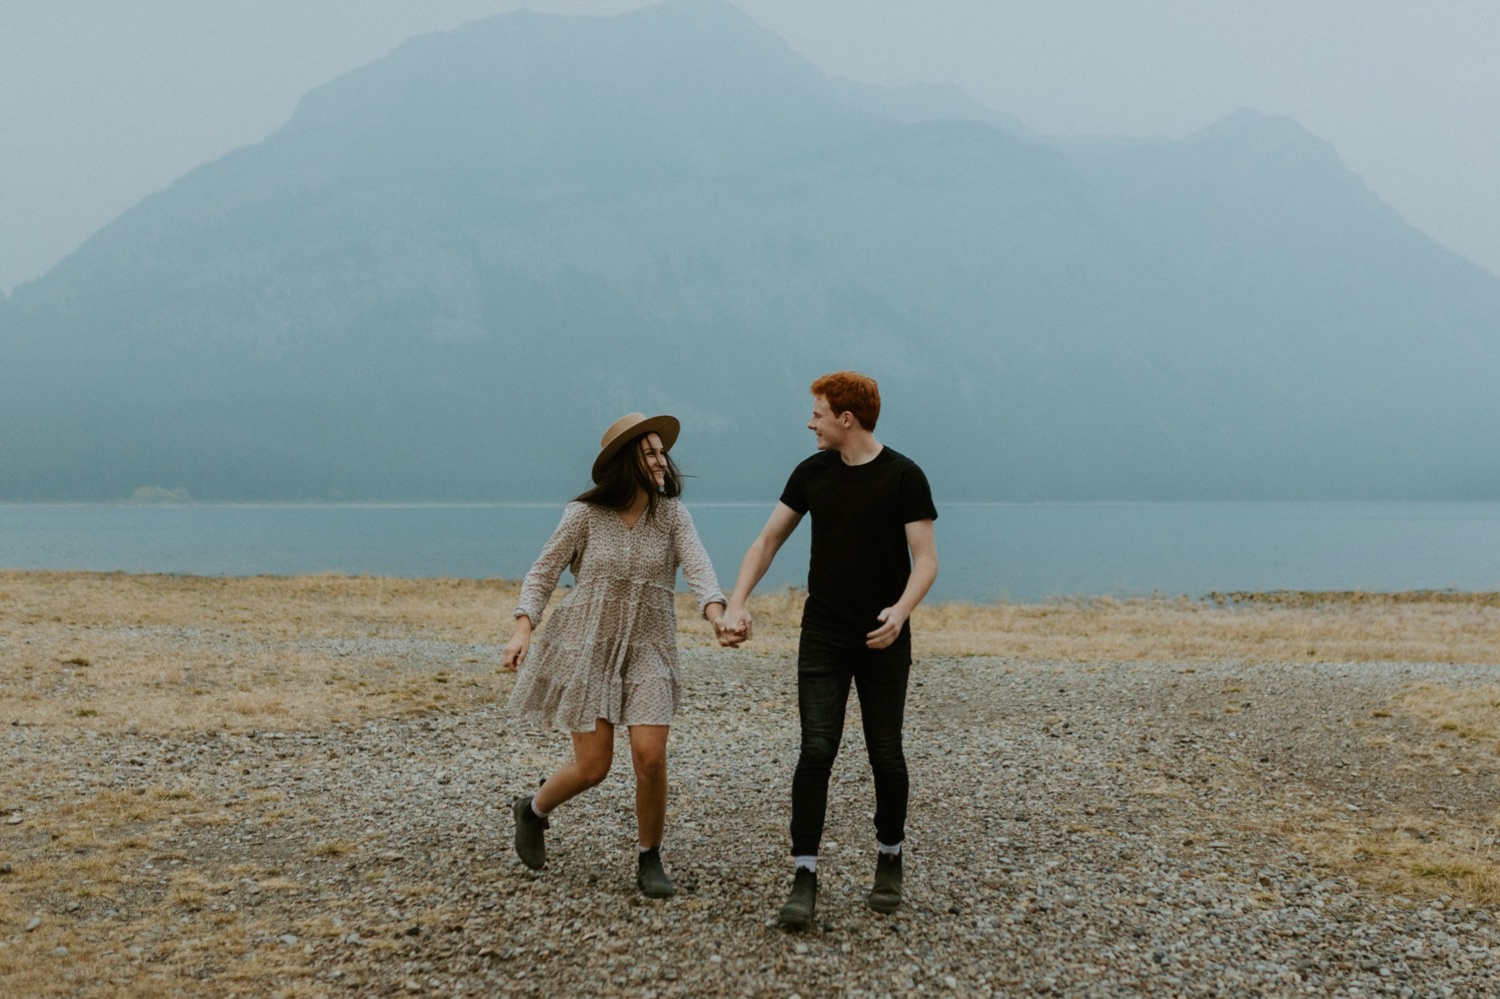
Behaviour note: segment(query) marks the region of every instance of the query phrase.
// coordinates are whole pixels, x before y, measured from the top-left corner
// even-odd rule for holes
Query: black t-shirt
[[[807,598],[802,625],[849,632],[859,639],[879,626],[877,614],[898,601],[910,576],[911,563],[905,532],[907,523],[937,518],[926,476],[914,462],[886,446],[873,460],[861,465],[846,465],[837,451],[822,451],[804,460],[792,471],[780,500],[798,514],[811,514],[811,546]]]

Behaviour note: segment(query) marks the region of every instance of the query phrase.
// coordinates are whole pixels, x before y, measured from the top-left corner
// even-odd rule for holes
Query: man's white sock
[[[901,844],[888,845],[877,842],[878,852],[882,854],[895,855],[900,855],[901,851]]]
[[[805,869],[816,874],[817,864],[817,855],[801,855],[794,858],[796,869]]]

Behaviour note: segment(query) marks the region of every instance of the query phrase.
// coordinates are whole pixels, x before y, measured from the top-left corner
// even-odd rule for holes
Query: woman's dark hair
[[[682,475],[668,453],[664,453],[666,468],[665,483],[659,491],[653,479],[642,465],[640,445],[646,433],[632,439],[611,458],[604,467],[596,484],[576,497],[577,501],[617,511],[627,510],[635,498],[637,489],[643,489],[647,496],[646,517],[653,517],[660,496],[677,497],[682,493]]]

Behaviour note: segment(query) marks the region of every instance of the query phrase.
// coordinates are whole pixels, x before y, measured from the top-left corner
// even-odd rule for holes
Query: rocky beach
[[[0,971],[15,996],[917,996],[1489,996],[1500,992],[1500,924],[1495,923],[1495,737],[1463,713],[1495,702],[1495,668],[1482,662],[1284,662],[1246,656],[1190,661],[924,654],[914,668],[906,735],[913,790],[903,907],[883,917],[863,905],[874,865],[871,787],[855,710],[834,777],[814,929],[789,935],[772,922],[790,879],[785,826],[797,737],[793,658],[768,622],[765,647],[721,651],[684,621],[685,706],[672,731],[666,864],[680,889],[673,899],[649,901],[634,888],[632,777],[623,741],[607,782],[554,813],[547,868],[531,873],[512,854],[509,802],[561,759],[566,740],[504,712],[511,675],[496,672],[507,606],[493,590],[358,583],[319,613],[304,583],[265,581],[251,599],[232,582],[9,574],[0,581],[0,661],[6,674],[4,773],[0,787]],[[143,686],[188,706],[163,711],[97,700],[97,674],[133,656],[174,666]],[[88,590],[155,586],[151,601],[100,602]],[[282,689],[282,701],[213,714],[268,688]],[[247,681],[232,691],[203,677],[214,665]],[[452,622],[468,618],[468,601],[489,611],[468,633]],[[1494,608],[1480,605],[1475,619],[1492,628]],[[406,619],[431,606],[429,626]]]

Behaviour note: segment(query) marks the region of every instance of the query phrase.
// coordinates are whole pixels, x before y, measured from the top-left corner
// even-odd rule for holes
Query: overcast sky
[[[1346,164],[1407,219],[1447,246],[1500,275],[1500,10],[1492,0],[739,0],[738,5],[829,74],[890,85],[920,81],[956,83],[977,99],[1047,133],[1181,136],[1242,107],[1289,116],[1334,145]],[[194,167],[264,138],[291,115],[301,93],[377,58],[408,37],[521,7],[559,13],[612,13],[647,4],[632,0],[3,0],[0,4],[0,291],[42,274],[108,221]]]

